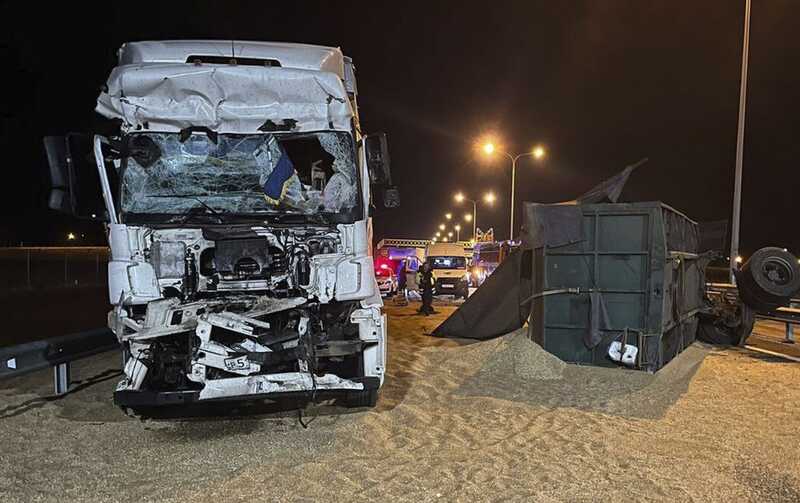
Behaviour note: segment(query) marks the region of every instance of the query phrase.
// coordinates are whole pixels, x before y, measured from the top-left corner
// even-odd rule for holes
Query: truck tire
[[[757,250],[736,274],[739,295],[743,302],[755,310],[772,310],[788,304],[789,300],[800,290],[800,266],[796,257],[780,248],[774,247],[767,247]]]
[[[361,408],[365,407],[372,408],[377,404],[378,396],[378,389],[368,389],[368,390],[349,392],[346,397],[344,403],[345,407],[350,408]]]

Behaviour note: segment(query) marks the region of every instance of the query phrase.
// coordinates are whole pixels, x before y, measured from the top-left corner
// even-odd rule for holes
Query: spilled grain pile
[[[622,368],[608,368],[567,364],[543,349],[527,337],[526,330],[522,329],[495,340],[477,343],[467,347],[450,350],[448,366],[456,366],[468,375],[456,391],[456,395],[493,398],[549,407],[568,407],[634,417],[661,417],[687,389],[691,379],[708,351],[699,345],[693,346],[656,374]],[[463,367],[470,364],[474,366],[471,372]]]

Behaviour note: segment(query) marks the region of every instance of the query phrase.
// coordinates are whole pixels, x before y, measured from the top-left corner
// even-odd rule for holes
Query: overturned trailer
[[[640,161],[575,200],[557,204],[525,204],[524,241],[522,249],[511,255],[461,307],[434,331],[435,336],[487,339],[499,336],[528,324],[530,338],[566,362],[605,366],[622,365],[651,372],[660,369],[695,340],[700,325],[719,333],[736,335],[737,340],[746,338],[752,326],[750,312],[740,301],[727,305],[716,304],[706,297],[705,268],[715,253],[703,247],[698,224],[676,210],[660,202],[617,203],[624,183]]]
[[[335,395],[351,405],[374,405],[385,374],[386,321],[374,276],[369,213],[372,189],[383,186],[387,206],[397,205],[397,197],[390,186],[385,136],[361,137],[353,63],[336,48],[294,44],[228,41],[131,42],[119,50],[119,61],[97,101],[97,112],[113,121],[110,134],[79,142],[80,136],[46,138],[53,182],[50,207],[73,214],[106,221],[111,252],[109,267],[109,299],[113,307],[107,322],[124,348],[124,378],[116,388],[115,403],[131,409],[206,400],[272,398],[298,393]],[[91,145],[90,164],[80,146]]]
[[[502,335],[528,322],[530,338],[566,362],[606,366],[623,365],[649,371],[658,370],[694,341],[698,322],[697,314],[704,309],[704,270],[708,257],[698,253],[698,224],[660,202],[633,203],[525,205],[525,235],[523,249],[515,253],[497,269],[464,305],[434,331],[434,335],[486,339]]]
[[[545,205],[527,204],[525,208],[527,235],[532,255],[532,285],[529,329],[531,338],[548,351],[568,362],[598,365],[624,364],[630,367],[650,371],[657,371],[695,340],[698,321],[697,315],[704,307],[704,269],[708,258],[698,253],[698,224],[659,201],[621,204]]]

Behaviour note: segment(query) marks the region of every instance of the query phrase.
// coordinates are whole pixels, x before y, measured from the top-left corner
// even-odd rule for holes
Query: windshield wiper
[[[186,223],[191,216],[197,215],[197,210],[201,207],[217,218],[220,224],[224,224],[223,214],[206,203],[197,196],[189,194],[171,194],[167,195],[154,195],[149,197],[163,197],[186,198],[194,199],[198,202],[200,206],[194,206],[188,209],[187,211],[180,215],[181,219],[181,224]]]
[[[196,196],[191,198],[195,199],[201,205],[215,216],[218,218],[220,224],[224,223],[224,220],[221,212],[213,208],[206,203],[198,197],[197,198]]]

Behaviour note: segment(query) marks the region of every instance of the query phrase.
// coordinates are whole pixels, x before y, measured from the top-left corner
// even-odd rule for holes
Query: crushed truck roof
[[[191,57],[204,56],[231,58],[248,58],[277,61],[281,67],[330,72],[344,79],[344,56],[339,48],[293,43],[226,40],[172,40],[168,41],[152,41],[130,42],[123,45],[118,51],[119,65],[142,63],[187,63]]]
[[[231,53],[231,42],[170,41],[128,43],[120,49],[120,65],[112,70],[104,90],[97,99],[96,111],[105,117],[122,120],[123,131],[177,132],[189,127],[206,127],[221,133],[255,133],[273,130],[304,131],[349,130],[354,113],[342,77],[342,55],[339,49],[296,44],[233,42],[234,53],[249,58],[276,59],[282,66],[262,66],[245,64],[185,62],[192,56],[224,55],[223,46]]]

